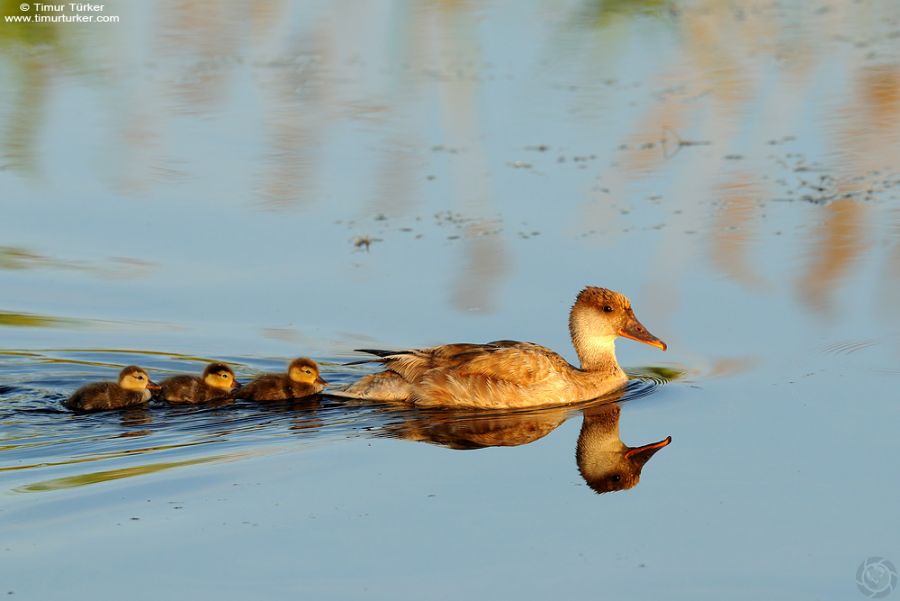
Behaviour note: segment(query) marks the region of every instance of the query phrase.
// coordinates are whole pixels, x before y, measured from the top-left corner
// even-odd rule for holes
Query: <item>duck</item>
[[[320,375],[320,371],[316,362],[309,358],[304,357],[291,360],[286,374],[262,374],[236,391],[233,395],[237,398],[256,401],[274,401],[299,399],[320,393],[328,383]]]
[[[194,404],[230,398],[232,392],[239,387],[233,371],[228,365],[218,362],[214,362],[207,365],[200,377],[188,375],[179,375],[170,377],[160,382],[160,388],[159,397],[171,404]]]
[[[138,366],[132,365],[124,368],[120,371],[117,382],[97,382],[84,385],[74,392],[63,404],[68,409],[80,412],[87,412],[122,409],[146,405],[150,401],[153,391],[158,390],[159,386],[151,380],[146,370]]]
[[[587,286],[578,294],[569,314],[569,329],[572,342],[581,365],[576,368],[553,350],[535,343],[501,340],[481,344],[461,343],[398,351],[371,349],[356,349],[377,357],[353,362],[347,365],[380,362],[386,370],[365,376],[340,392],[339,396],[388,402],[405,402],[420,407],[504,409],[575,403],[600,397],[624,386],[628,379],[618,363],[615,352],[616,338],[624,337],[665,350],[667,345],[647,330],[635,316],[630,300],[623,294],[603,287]]]
[[[669,445],[672,441],[671,435],[657,442],[634,447],[627,446],[621,439],[619,432],[619,421],[621,409],[619,403],[604,403],[583,409],[583,420],[576,447],[576,461],[580,474],[590,488],[599,494],[616,491],[631,489],[639,483],[643,467],[659,450]]]

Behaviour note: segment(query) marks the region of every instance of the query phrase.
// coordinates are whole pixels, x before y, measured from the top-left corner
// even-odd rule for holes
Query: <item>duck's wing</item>
[[[471,353],[456,365],[447,368],[447,372],[459,377],[478,376],[524,386],[531,386],[572,368],[570,364],[558,354],[544,346],[528,342],[506,341],[497,341],[489,344],[490,350],[486,352]]]
[[[420,349],[411,349],[399,351],[373,350],[359,350],[379,356],[373,361],[379,361],[389,370],[398,374],[407,382],[415,382],[427,372],[434,369],[445,369],[454,368],[480,354],[490,353],[501,348],[491,344],[456,343]]]

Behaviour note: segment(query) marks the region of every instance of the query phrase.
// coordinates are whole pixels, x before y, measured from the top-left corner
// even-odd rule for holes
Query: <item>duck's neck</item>
[[[576,305],[572,310],[569,324],[572,341],[581,364],[581,369],[587,372],[600,372],[606,374],[624,375],[617,361],[615,350],[616,335],[608,331],[608,325],[593,311]]]

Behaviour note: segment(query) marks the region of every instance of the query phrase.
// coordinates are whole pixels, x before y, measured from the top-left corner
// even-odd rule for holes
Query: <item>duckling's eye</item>
[[[307,369],[305,369],[304,372],[305,373],[308,375],[312,373],[311,370]]]
[[[611,313],[614,310],[612,306],[608,305],[604,305],[603,307],[603,311],[607,313]]]
[[[614,474],[611,478],[612,481],[617,483],[621,481],[621,475],[617,474]]]
[[[143,380],[144,378],[144,376],[140,374],[136,374],[134,377],[139,380]]]

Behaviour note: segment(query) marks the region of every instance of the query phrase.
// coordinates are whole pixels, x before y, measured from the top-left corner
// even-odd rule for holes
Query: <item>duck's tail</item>
[[[376,358],[371,358],[354,361],[342,364],[345,366],[359,365],[374,362],[379,362],[385,358],[393,355],[402,354],[402,351],[398,351],[379,349],[354,349],[355,352],[367,353],[376,356]]]

